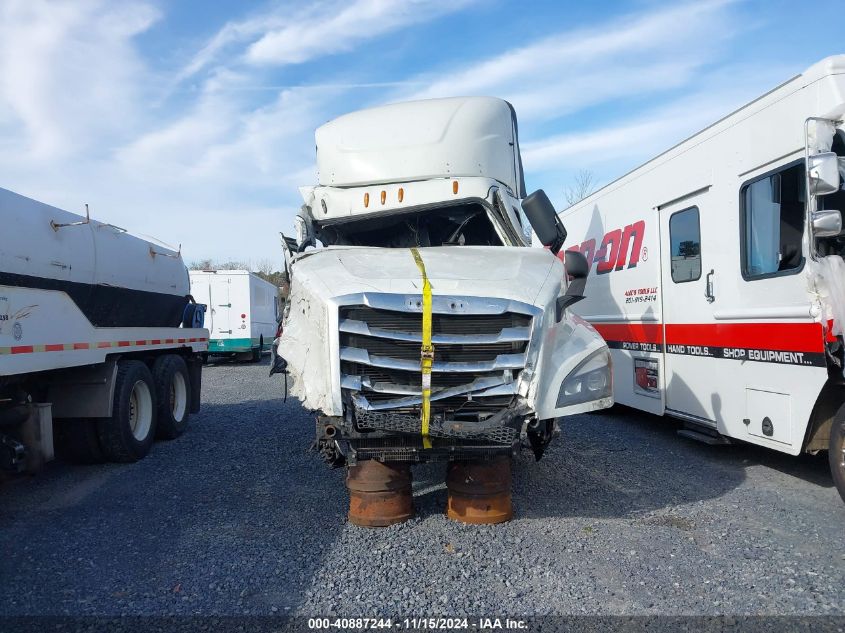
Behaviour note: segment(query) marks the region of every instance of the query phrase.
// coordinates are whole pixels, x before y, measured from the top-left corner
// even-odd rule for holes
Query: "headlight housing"
[[[578,404],[610,397],[612,393],[612,362],[610,353],[607,348],[602,348],[590,355],[570,372],[561,384],[556,404],[557,408]]]

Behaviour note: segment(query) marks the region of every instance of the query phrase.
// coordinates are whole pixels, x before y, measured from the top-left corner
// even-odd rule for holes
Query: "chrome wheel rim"
[[[149,387],[143,380],[138,380],[133,386],[130,394],[129,403],[129,421],[130,429],[134,438],[139,441],[143,441],[148,436],[152,423],[152,399]]]
[[[181,373],[177,372],[173,376],[170,387],[171,403],[171,413],[174,420],[180,423],[184,417],[187,410],[187,387],[185,379]]]

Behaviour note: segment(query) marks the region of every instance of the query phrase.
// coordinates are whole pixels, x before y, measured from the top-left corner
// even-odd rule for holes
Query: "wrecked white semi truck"
[[[305,202],[297,219],[298,240],[285,239],[291,288],[276,349],[275,370],[287,371],[291,392],[308,409],[318,412],[317,445],[330,463],[351,465],[364,460],[399,462],[475,460],[513,454],[521,444],[530,444],[538,458],[555,433],[557,417],[611,406],[610,354],[601,336],[566,307],[582,296],[586,266],[581,255],[567,256],[569,284],[558,252],[566,234],[543,191],[525,196],[515,114],[509,103],[495,98],[451,98],[395,104],[352,113],[325,124],[316,131],[319,185],[301,189]],[[531,248],[529,221],[546,249]]]

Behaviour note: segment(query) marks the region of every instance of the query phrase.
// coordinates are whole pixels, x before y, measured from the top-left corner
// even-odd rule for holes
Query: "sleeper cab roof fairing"
[[[508,102],[492,97],[457,97],[398,103],[349,113],[319,127],[315,134],[317,149],[318,181],[321,186],[348,187],[384,183],[406,182],[426,179],[483,176],[502,182],[518,195],[525,195],[518,146],[515,112]]]

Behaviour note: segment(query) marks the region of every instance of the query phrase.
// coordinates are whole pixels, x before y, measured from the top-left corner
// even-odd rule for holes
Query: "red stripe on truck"
[[[821,323],[718,323],[714,324],[666,324],[666,343],[670,345],[675,344],[762,349],[802,352],[824,352],[824,336]]]
[[[825,333],[821,323],[807,322],[803,323],[724,323],[702,324],[666,324],[664,341],[664,324],[624,323],[620,324],[596,323],[592,325],[607,341],[700,346],[732,348],[744,348],[798,352],[824,352]]]
[[[159,345],[163,343],[174,344],[178,342],[174,339],[160,340],[156,339],[151,341],[144,340],[132,341],[118,341],[114,342],[104,341],[91,343],[81,342],[54,344],[24,345],[9,347],[0,347],[0,356],[15,354],[26,354],[48,352],[74,351],[94,349],[108,349],[116,347],[142,347],[150,345]],[[180,343],[191,342],[206,342],[208,338],[177,339]]]

